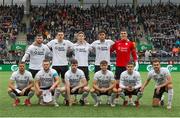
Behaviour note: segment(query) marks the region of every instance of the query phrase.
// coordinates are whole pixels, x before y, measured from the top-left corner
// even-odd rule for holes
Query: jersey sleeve
[[[81,69],[80,74],[80,79],[86,78],[85,77],[85,75],[83,71]]]
[[[88,43],[87,42],[88,50],[88,51],[92,51],[93,50],[92,46]]]
[[[50,49],[47,45],[43,45],[45,46],[45,55],[49,57],[53,56],[52,55],[52,53]]]
[[[134,88],[136,89],[140,87],[141,87],[142,83],[141,82],[141,77],[139,71],[137,74],[137,79],[136,84]]]
[[[35,80],[40,80],[40,72],[42,71],[39,71],[35,76]]]
[[[26,51],[25,54],[26,54],[30,55],[32,47],[33,46],[29,46]]]
[[[151,80],[152,78],[152,71],[151,71],[148,73],[147,80]]]
[[[75,51],[75,47],[78,45],[74,44],[72,45],[74,46],[71,46],[72,51]]]
[[[65,81],[69,81],[69,79],[68,70],[65,74]]]
[[[16,72],[13,72],[10,78],[10,80],[11,80],[15,81],[16,77]]]
[[[111,76],[111,81],[112,81],[116,80],[114,79],[114,75],[113,72],[110,71],[110,76],[111,74],[110,78]]]
[[[170,76],[170,73],[168,69],[164,69],[164,73],[165,77]]]
[[[94,78],[92,79],[97,80],[98,76],[98,75],[97,71],[94,75]]]
[[[110,46],[112,46],[114,43],[114,41],[110,40],[109,41]]]
[[[47,43],[47,46],[50,48],[52,48],[53,44],[53,40],[51,40],[51,41]]]
[[[127,86],[125,86],[125,77],[123,73],[122,73],[120,77],[120,83],[119,84],[120,88],[124,88],[123,89]]]
[[[115,43],[111,45],[110,51],[111,53],[115,51],[116,47],[116,41]]]
[[[135,44],[132,42],[131,43],[131,53],[133,58],[136,63],[137,60],[137,56]]]
[[[71,41],[67,40],[68,48],[70,48],[71,49],[74,45]]]
[[[53,69],[53,73],[52,71],[53,75],[52,74],[53,78],[59,77],[58,76],[58,75],[57,71]]]
[[[95,48],[96,44],[96,41],[94,41],[94,42],[90,44],[91,48]]]
[[[28,71],[29,80],[32,81],[33,81],[33,79],[32,74]]]
[[[24,55],[25,56],[23,56],[21,61],[24,62],[27,60],[30,55],[31,51],[31,46],[29,46],[26,51]]]

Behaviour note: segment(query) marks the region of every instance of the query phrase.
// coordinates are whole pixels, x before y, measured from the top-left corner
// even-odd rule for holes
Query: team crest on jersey
[[[65,46],[65,43],[63,43],[63,46]]]
[[[51,74],[48,75],[51,76]]]
[[[128,45],[128,43],[125,43],[125,45]]]

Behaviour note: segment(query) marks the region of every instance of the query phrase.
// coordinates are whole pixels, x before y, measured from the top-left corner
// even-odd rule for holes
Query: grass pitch
[[[24,99],[22,96],[21,100],[21,104],[17,107],[12,107],[12,99],[8,96],[7,92],[7,88],[9,77],[11,76],[11,72],[0,72],[0,117],[180,117],[180,85],[179,87],[180,79],[180,74],[179,72],[175,72],[171,73],[173,78],[174,89],[174,93],[173,106],[171,111],[166,110],[166,105],[163,107],[154,108],[151,106],[152,98],[154,88],[154,84],[153,80],[147,87],[141,100],[140,101],[140,108],[138,109],[133,106],[123,107],[122,105],[122,101],[120,98],[120,103],[113,108],[109,107],[111,106],[106,105],[106,97],[102,97],[102,100],[103,104],[98,107],[94,107],[94,102],[89,94],[88,98],[90,103],[90,105],[86,106],[74,105],[70,107],[62,105],[63,99],[64,98],[60,97],[60,107],[57,108],[53,106],[41,106],[37,105],[37,100],[36,96],[33,97],[31,103],[32,101],[32,105],[33,106],[29,107],[22,105]],[[143,81],[146,79],[147,74],[146,72],[142,72],[141,74]],[[167,103],[167,93],[165,93],[165,103]],[[93,72],[89,75],[92,81],[93,76]],[[90,86],[92,82],[90,81]]]

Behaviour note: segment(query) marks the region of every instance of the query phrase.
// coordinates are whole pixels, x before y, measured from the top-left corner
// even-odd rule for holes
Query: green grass
[[[62,105],[63,98],[61,96],[60,100],[61,106],[57,108],[56,108],[52,106],[39,106],[36,104],[37,100],[36,96],[33,97],[32,102],[33,105],[31,107],[27,107],[23,105],[21,105],[17,107],[12,107],[12,99],[8,96],[7,92],[7,88],[8,80],[11,74],[11,72],[0,72],[0,117],[7,117],[5,116],[14,117],[28,117],[33,116],[40,117],[51,117],[55,116],[60,117],[109,117],[180,117],[180,102],[179,104],[180,96],[180,89],[179,85],[180,81],[180,73],[177,72],[171,73],[173,77],[174,88],[174,92],[173,107],[171,111],[169,111],[164,107],[154,108],[151,106],[153,90],[154,86],[154,82],[150,83],[145,90],[144,95],[140,102],[141,104],[140,108],[138,109],[132,106],[124,107],[122,107],[122,100],[120,100],[120,105],[118,105],[114,108],[109,107],[111,106],[105,105],[101,105],[97,108],[93,106],[93,101],[90,95],[89,96],[90,105],[86,106],[74,105],[70,107],[69,107]],[[147,73],[143,72],[145,73],[141,73],[143,80],[147,78],[146,77]],[[167,104],[167,94],[165,94],[165,100]],[[107,102],[104,98],[101,102],[105,103]],[[94,74],[91,74],[91,79],[93,75]],[[23,101],[23,99],[20,100]]]

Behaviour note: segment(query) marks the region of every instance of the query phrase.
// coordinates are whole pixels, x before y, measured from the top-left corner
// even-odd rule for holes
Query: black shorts
[[[26,89],[23,96],[28,96],[28,95],[30,91],[30,89]],[[22,96],[15,90],[11,91],[17,95],[15,96]]]
[[[167,92],[167,90],[165,86],[161,88],[160,89],[159,94],[156,93],[156,89],[155,88],[153,98],[156,98],[161,99],[162,96],[164,92]]]
[[[79,89],[75,90],[77,91],[71,92],[71,91],[73,88],[74,87],[70,87],[70,95],[71,94],[80,94],[79,91]]]
[[[125,71],[126,69],[126,67],[120,67],[116,66],[115,74],[115,78],[116,80],[120,80],[120,77],[121,73]]]
[[[56,70],[59,76],[61,73],[61,78],[64,79],[66,77],[64,77],[66,72],[68,71],[69,67],[67,66],[52,66],[52,68]]]
[[[94,71],[96,72],[100,70],[101,70],[100,65],[95,65],[95,70]],[[108,70],[111,70],[110,65],[108,65]]]
[[[79,66],[78,68],[82,70],[84,72],[86,80],[89,81],[89,72],[88,67],[84,66]]]
[[[107,91],[108,92],[101,93],[100,91],[99,94],[96,95],[98,96],[104,95],[111,96],[111,93]]]
[[[35,78],[35,76],[38,72],[40,70],[29,69],[29,70],[31,73],[33,78]]]
[[[42,88],[39,89],[43,90],[47,90],[51,88],[51,86],[50,87]],[[51,94],[54,95],[55,91],[55,88],[52,92],[51,90]]]
[[[134,90],[130,92],[131,91],[123,90],[123,91],[125,95],[126,96],[133,95],[137,95],[139,91],[140,92],[141,92],[140,89],[141,88],[136,88],[138,89],[134,89]]]

